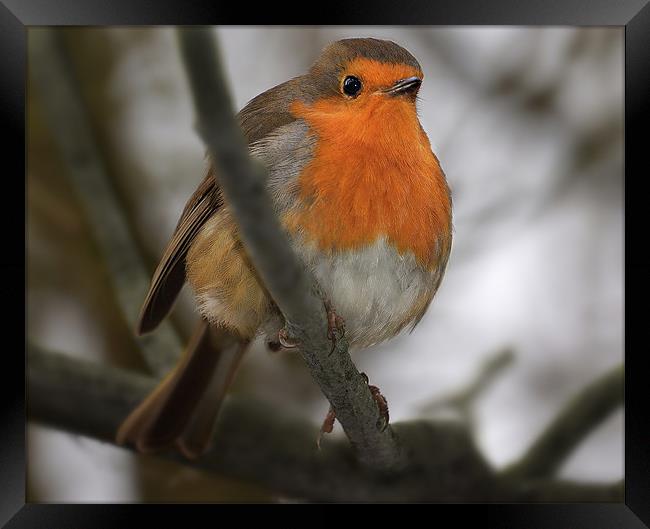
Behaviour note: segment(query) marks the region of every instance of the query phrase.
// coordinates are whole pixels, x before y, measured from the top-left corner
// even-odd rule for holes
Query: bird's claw
[[[319,450],[321,446],[321,441],[324,434],[332,432],[336,418],[336,414],[332,406],[330,406],[329,410],[321,426],[320,430],[318,434],[316,443]]]
[[[328,312],[328,338],[335,339],[337,332],[341,337],[345,336],[345,323],[344,318],[340,317],[333,309]]]
[[[368,377],[365,373],[360,373],[368,385],[373,398],[377,404],[380,414],[376,425],[379,430],[383,432],[389,424],[389,410],[387,400],[381,393],[380,389],[376,386],[370,385]]]
[[[298,343],[290,339],[286,328],[283,328],[278,331],[278,341],[281,347],[288,349],[293,349],[297,347]]]
[[[373,398],[377,404],[379,411],[379,416],[376,425],[379,431],[383,432],[387,427],[389,423],[389,410],[387,400],[381,393],[380,389],[376,386],[369,384],[368,376],[362,372],[361,375],[368,386]],[[333,407],[331,405],[325,419],[324,419],[317,437],[317,446],[320,451],[321,441],[324,434],[332,433],[336,418],[336,413]]]
[[[345,322],[343,318],[337,314],[331,304],[326,301],[325,306],[327,314],[328,326],[328,331],[327,335],[328,339],[332,341],[332,348],[330,352],[330,356],[335,351],[338,340],[345,336]]]

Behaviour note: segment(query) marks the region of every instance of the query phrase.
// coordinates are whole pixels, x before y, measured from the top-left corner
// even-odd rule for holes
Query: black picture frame
[[[241,3],[217,3],[213,1],[171,2],[72,0],[57,2],[45,0],[4,0],[0,5],[0,49],[2,53],[0,84],[0,108],[5,135],[3,143],[3,186],[5,199],[1,210],[4,240],[2,297],[6,330],[23,329],[23,348],[26,352],[25,313],[15,308],[24,305],[26,296],[26,231],[21,235],[16,226],[22,204],[14,196],[24,195],[22,218],[26,219],[26,192],[16,175],[25,174],[26,28],[44,25],[268,24],[272,17],[281,24],[360,24],[620,26],[625,28],[625,308],[625,372],[625,502],[610,504],[515,504],[433,505],[436,511],[453,517],[455,526],[463,526],[467,517],[480,516],[481,526],[489,527],[599,529],[650,527],[650,431],[646,405],[648,372],[643,361],[648,349],[644,333],[648,320],[647,301],[650,297],[650,261],[643,246],[648,239],[646,229],[645,185],[648,176],[646,136],[650,88],[650,7],[647,0],[555,0],[523,2],[519,0],[411,2],[328,2],[328,10],[313,10],[288,3],[259,3],[254,9]],[[25,357],[19,354],[20,347],[11,347],[5,342],[0,414],[0,523],[10,527],[133,527],[137,516],[147,515],[147,523],[154,523],[154,509],[163,508],[166,521],[173,523],[180,506],[171,506],[25,504],[25,386],[24,381]],[[316,21],[306,19],[309,10],[326,18]],[[25,287],[21,292],[20,276]],[[224,508],[217,505],[203,508]]]

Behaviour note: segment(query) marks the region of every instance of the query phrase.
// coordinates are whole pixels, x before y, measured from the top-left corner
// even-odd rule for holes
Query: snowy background
[[[386,27],[266,28],[217,28],[236,109],[259,93],[305,71],[327,43],[343,37],[372,36],[394,40],[412,52],[426,72],[419,105],[420,118],[445,171],[454,197],[454,245],[445,280],[427,314],[414,332],[355,355],[355,361],[388,398],[392,422],[432,415],[431,403],[469,384],[484,363],[504,348],[513,351],[513,361],[478,398],[471,417],[478,445],[497,468],[515,460],[576,391],[623,358],[623,30],[614,28],[390,28]],[[69,29],[66,36],[103,152],[153,269],[186,201],[203,175],[203,147],[193,128],[193,112],[172,29]],[[35,97],[30,92],[28,194],[28,338],[53,350],[125,367],[142,368],[135,342],[111,295],[108,280],[74,194],[68,186]],[[36,501],[111,501],[221,499],[269,499],[268,492],[217,478],[89,440],[29,425],[29,495]],[[253,395],[319,423],[328,407],[298,356],[272,355],[259,345],[246,357],[233,391]],[[620,410],[597,429],[562,468],[562,476],[584,480],[614,480],[623,477],[623,415]],[[185,291],[172,316],[186,336],[197,317],[190,294]]]

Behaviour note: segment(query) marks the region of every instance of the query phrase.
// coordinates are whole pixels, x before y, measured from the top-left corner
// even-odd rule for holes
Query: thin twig
[[[477,403],[478,397],[482,396],[487,389],[504,371],[507,367],[511,366],[514,359],[514,352],[509,348],[502,350],[486,359],[483,364],[479,367],[475,376],[467,385],[446,395],[420,406],[421,411],[428,414],[436,412],[440,410],[449,409],[456,411],[466,420],[470,423],[473,407]]]
[[[273,209],[271,200],[266,188],[266,169],[249,156],[247,145],[232,113],[232,105],[223,76],[213,31],[208,28],[179,29],[179,41],[196,109],[199,132],[210,152],[220,184],[237,221],[244,245],[260,277],[285,318],[289,336],[300,344],[299,349],[319,386],[334,408],[338,419],[362,462],[373,467],[385,469],[397,467],[404,463],[404,455],[391,428],[383,428],[378,408],[364,379],[354,365],[344,345],[330,355],[331,343],[328,339],[326,314],[318,286],[312,275],[298,261]]]
[[[538,478],[553,475],[572,452],[584,439],[587,435],[616,409],[622,405],[624,398],[624,370],[621,364],[605,374],[580,391],[568,404],[519,461],[512,465],[504,471],[504,475],[509,475],[519,478]]]
[[[395,429],[412,456],[404,472],[388,477],[358,466],[347,441],[329,440],[319,452],[315,445],[317,426],[289,416],[261,401],[227,398],[218,420],[212,448],[199,460],[190,462],[173,454],[165,456],[185,464],[267,487],[277,493],[300,499],[328,501],[622,501],[621,484],[583,484],[551,480],[511,482],[494,473],[477,450],[467,429],[457,423],[421,421],[395,424]],[[135,373],[30,347],[28,371],[28,415],[30,419],[78,434],[113,443],[115,430],[127,414],[155,385],[155,380]]]
[[[81,201],[92,232],[102,254],[120,307],[130,328],[134,330],[142,301],[147,293],[150,276],[143,258],[125,218],[124,208],[114,188],[101,152],[95,140],[93,128],[91,124],[59,31],[48,29],[33,29],[30,33],[30,70],[51,131],[66,166],[65,176]],[[164,321],[156,333],[138,340],[148,366],[157,376],[166,373],[176,361],[181,350],[180,340],[169,323]]]

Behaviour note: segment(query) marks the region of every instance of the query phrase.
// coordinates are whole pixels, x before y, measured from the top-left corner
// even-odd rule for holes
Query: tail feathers
[[[174,447],[187,457],[193,459],[203,454],[209,447],[216,417],[242,357],[249,343],[224,330],[213,329],[203,320],[193,335],[182,358],[172,372],[164,378],[152,392],[125,420],[119,428],[116,439],[118,444],[133,444],[138,451],[146,453]]]

